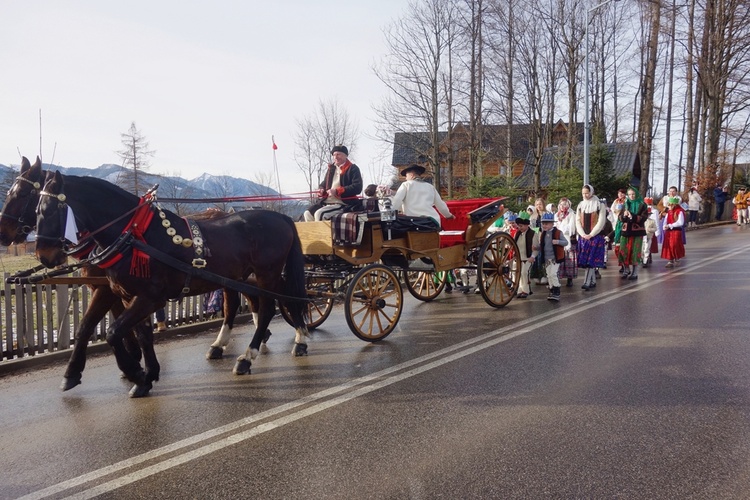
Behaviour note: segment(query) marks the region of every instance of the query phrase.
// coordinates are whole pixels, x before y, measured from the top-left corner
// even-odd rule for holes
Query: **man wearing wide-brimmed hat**
[[[401,170],[401,175],[406,178],[397,191],[392,200],[393,207],[399,210],[404,217],[430,218],[427,222],[432,221],[435,230],[440,230],[440,214],[449,219],[454,218],[448,207],[432,184],[424,181],[421,176],[425,173],[426,168],[415,163]]]
[[[304,216],[306,221],[317,221],[330,219],[333,215],[349,210],[356,210],[361,208],[361,201],[358,196],[362,193],[363,183],[359,167],[349,161],[347,146],[337,145],[332,148],[331,153],[333,162],[329,164],[324,180],[319,187],[319,202],[309,207]]]

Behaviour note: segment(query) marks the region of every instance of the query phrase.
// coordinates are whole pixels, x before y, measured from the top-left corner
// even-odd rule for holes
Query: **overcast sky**
[[[273,173],[272,134],[278,146],[277,159],[283,193],[299,192],[305,188],[304,178],[293,160],[295,120],[313,112],[319,100],[337,99],[359,124],[362,137],[350,158],[362,167],[365,183],[376,182],[375,173],[390,160],[390,148],[374,139],[372,107],[386,91],[370,68],[384,54],[383,26],[400,16],[407,3],[403,0],[368,0],[363,2],[331,0],[230,1],[164,0],[98,1],[13,0],[2,2],[0,24],[0,164],[20,164],[19,152],[33,161],[40,150],[40,110],[43,160],[67,167],[96,167],[105,163],[120,164],[121,137],[133,121],[155,151],[150,172],[193,178],[203,173],[226,174],[253,180]]]

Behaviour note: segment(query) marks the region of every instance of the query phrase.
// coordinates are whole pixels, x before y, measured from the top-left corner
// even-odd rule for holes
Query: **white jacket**
[[[392,199],[392,206],[400,211],[404,215],[415,217],[430,217],[440,223],[440,214],[447,218],[452,215],[446,204],[432,185],[420,179],[415,179],[406,181],[400,186]]]

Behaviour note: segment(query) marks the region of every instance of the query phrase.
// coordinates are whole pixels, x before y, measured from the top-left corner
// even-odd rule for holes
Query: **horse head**
[[[13,243],[21,243],[25,241],[29,233],[34,229],[36,221],[36,209],[42,184],[44,180],[44,173],[41,167],[41,161],[38,156],[32,166],[27,158],[23,156],[20,174],[15,180],[8,192],[0,217],[0,245],[7,246]]]
[[[37,230],[36,255],[40,262],[48,268],[52,268],[66,263],[68,255],[64,252],[65,234],[65,224],[67,213],[66,197],[63,191],[64,187],[64,180],[59,171],[47,172],[47,174],[43,189],[39,194],[39,201],[36,211],[37,218],[36,223]]]

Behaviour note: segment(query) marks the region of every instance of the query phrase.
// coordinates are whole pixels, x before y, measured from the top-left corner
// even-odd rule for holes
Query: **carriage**
[[[448,206],[456,219],[442,219],[442,232],[427,232],[411,231],[400,234],[393,233],[387,212],[342,214],[329,221],[303,222],[296,223],[306,261],[306,284],[308,296],[313,299],[308,305],[308,329],[320,327],[330,315],[336,302],[343,302],[346,321],[354,335],[363,340],[373,342],[382,340],[394,330],[400,318],[404,303],[403,285],[416,298],[422,301],[432,301],[444,290],[448,271],[458,268],[474,269],[477,275],[477,286],[485,303],[499,309],[511,301],[519,285],[521,264],[518,250],[513,238],[505,232],[489,232],[490,227],[502,214],[502,198],[447,201]],[[283,306],[280,311],[286,320],[291,320]]]

